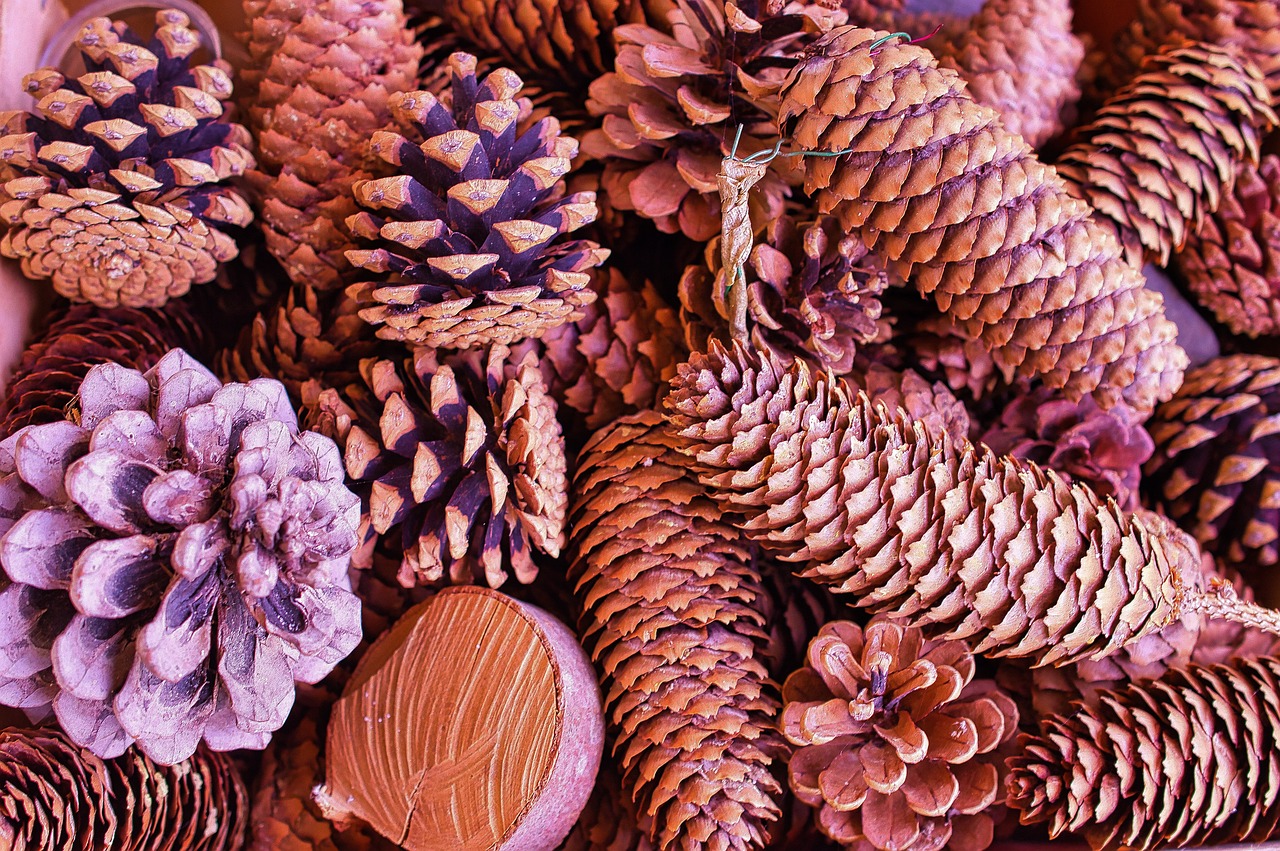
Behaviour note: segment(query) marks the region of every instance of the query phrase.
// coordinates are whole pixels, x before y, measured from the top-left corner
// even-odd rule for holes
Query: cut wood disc
[[[603,717],[594,673],[574,634],[547,613],[484,587],[452,587],[414,608],[370,648],[333,711],[327,732],[327,782],[316,798],[334,820],[360,819],[407,849],[439,851],[537,851],[556,848],[577,819],[592,789],[603,746]]]

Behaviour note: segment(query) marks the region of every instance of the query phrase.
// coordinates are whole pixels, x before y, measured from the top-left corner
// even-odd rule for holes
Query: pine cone
[[[753,247],[746,270],[748,314],[753,345],[770,351],[787,364],[798,357],[807,359],[817,367],[845,375],[852,370],[857,344],[873,342],[880,333],[881,306],[878,297],[887,284],[887,276],[867,260],[867,250],[856,238],[846,236],[832,216],[802,226],[786,215],[770,220],[764,240]],[[688,345],[692,350],[704,350],[710,338],[728,339],[730,309],[726,301],[726,275],[721,263],[720,240],[716,237],[706,246],[705,265],[687,267],[680,281],[681,316]]]
[[[776,777],[786,748],[772,726],[779,706],[759,654],[764,641],[760,578],[743,537],[721,519],[720,510],[695,481],[655,412],[643,412],[618,421],[598,432],[584,450],[575,479],[576,500],[572,512],[573,581],[583,610],[580,634],[602,677],[607,725],[622,772],[624,790],[634,797],[641,818],[650,817],[653,843],[660,849],[763,849],[779,816],[782,790]]]
[[[184,13],[172,9],[156,12],[156,34],[145,44],[124,23],[96,17],[85,24],[76,42],[88,72],[73,81],[49,67],[25,76],[24,87],[37,101],[38,114],[0,112],[0,159],[20,174],[0,187],[0,220],[10,226],[0,241],[0,255],[21,260],[24,274],[35,279],[51,278],[55,290],[64,297],[105,307],[157,307],[216,276],[218,264],[237,255],[235,240],[220,228],[248,226],[253,217],[246,199],[227,182],[254,165],[248,130],[224,119],[223,103],[231,94],[231,80],[220,65],[190,66],[189,57],[200,47],[199,37]]]
[[[1148,426],[1155,445],[1154,455],[1144,468],[1146,493],[1159,509],[1188,530],[1203,546],[1230,565],[1255,569],[1280,564],[1280,432],[1275,424],[1280,414],[1280,359],[1251,355],[1235,355],[1218,358],[1189,372],[1177,396],[1159,408]]]
[[[563,545],[567,495],[565,451],[555,407],[532,355],[517,361],[503,347],[447,355],[422,347],[402,361],[367,359],[360,364],[361,383],[323,392],[315,406],[322,429],[343,444],[348,476],[369,488],[366,524],[379,535],[390,538],[395,530],[405,552],[399,581],[408,586],[446,581],[453,584],[485,583],[497,589],[513,571],[517,582],[528,584],[537,576],[532,550],[558,556]]]
[[[247,175],[258,197],[262,226],[270,252],[283,264],[292,281],[325,290],[339,288],[353,279],[343,252],[354,247],[343,221],[357,210],[350,193],[354,181],[369,177],[364,141],[389,125],[388,95],[413,89],[422,52],[408,28],[401,0],[316,0],[300,3],[289,0],[243,0],[249,63],[241,72],[245,106],[258,144],[259,167]]]
[[[594,220],[597,210],[593,193],[565,194],[564,177],[577,150],[577,141],[560,134],[557,120],[547,117],[518,132],[522,111],[529,105],[518,98],[523,82],[513,73],[503,68],[477,80],[475,57],[458,52],[449,59],[453,75],[448,101],[424,91],[392,96],[391,112],[401,133],[379,132],[372,137],[371,150],[397,170],[396,176],[355,182],[353,192],[363,211],[347,220],[352,233],[366,241],[370,249],[347,252],[352,264],[375,277],[347,289],[361,306],[360,316],[378,327],[378,337],[434,346],[465,348],[493,343],[509,344],[577,318],[593,297],[588,270],[602,263],[609,253],[591,241],[562,238]]]
[[[1176,256],[1177,263],[1197,301],[1233,333],[1251,337],[1280,336],[1280,158],[1267,154],[1258,168],[1247,162],[1238,164],[1234,189],[1223,197],[1218,210],[1204,220],[1198,231],[1190,232],[1183,248]]]
[[[202,739],[213,749],[262,748],[285,719],[294,700],[295,682],[316,683],[360,640],[360,607],[347,575],[359,520],[359,500],[344,486],[341,458],[332,441],[312,432],[299,433],[282,384],[267,379],[225,386],[182,350],[172,350],[145,374],[112,363],[93,367],[80,386],[77,415],[71,420],[27,427],[0,444],[3,516],[0,558],[6,574],[0,600],[7,628],[0,637],[0,702],[26,707],[49,702],[69,737],[103,757],[119,756],[134,741],[155,761],[171,765],[189,757]]]
[[[1030,393],[1018,396],[1005,407],[997,421],[979,439],[997,454],[1013,456],[1055,471],[1067,481],[1082,482],[1101,498],[1112,498],[1123,510],[1132,511],[1138,507],[1138,491],[1142,465],[1153,455],[1153,442],[1134,411],[1122,403],[1104,412],[1089,396],[1073,402],[1046,388],[1038,388]]]
[[[185,761],[170,767],[158,764],[137,751],[105,761],[55,729],[42,728],[0,730],[0,839],[10,851],[101,851],[147,851],[164,847],[189,851],[237,851],[242,847],[249,813],[248,798],[241,776],[229,758],[202,748]]]
[[[1139,268],[1146,259],[1162,267],[1229,192],[1240,164],[1258,162],[1260,137],[1278,122],[1258,69],[1227,48],[1201,43],[1169,46],[1144,62],[1143,73],[1109,99],[1089,125],[1078,130],[1074,142],[1054,164],[1071,193],[1093,205],[1099,222],[1114,230],[1130,263]]]
[[[677,316],[648,280],[638,289],[615,267],[593,273],[592,285],[598,299],[584,308],[582,317],[575,322],[552,328],[537,342],[522,344],[519,351],[531,350],[537,353],[537,362],[552,397],[556,400],[568,432],[593,431],[627,414],[656,407],[679,363],[689,354],[682,340]]]
[[[790,787],[802,801],[820,808],[819,823],[824,833],[848,847],[896,851],[948,848],[982,851],[993,841],[994,822],[986,810],[999,805],[1003,754],[1017,730],[1018,714],[1014,701],[988,680],[975,680],[974,656],[963,641],[926,642],[919,630],[905,628],[885,618],[875,618],[864,630],[850,621],[828,622],[809,646],[806,665],[788,677],[783,687],[782,732],[796,748],[789,765]]]
[[[858,397],[824,377],[814,378],[801,360],[785,371],[774,361],[759,362],[739,346],[730,353],[717,345],[681,366],[665,404],[682,452],[719,504],[751,537],[782,560],[803,565],[800,574],[852,596],[853,605],[906,618],[905,626],[929,627],[935,635],[975,640],[974,653],[1026,658],[1038,665],[1101,657],[1166,625],[1196,598],[1199,554],[1192,540],[1155,514],[1129,516],[1080,485],[1068,485],[1060,476],[953,440]]]
[[[1080,92],[1076,77],[1086,50],[1081,40],[1072,31],[1072,9],[1069,0],[985,0],[979,12],[959,26],[948,28],[924,44],[939,58],[939,66],[955,70],[968,84],[967,90],[977,102],[993,107],[1000,115],[1004,128],[1019,135],[1035,149],[1071,126]],[[923,36],[927,31],[917,28],[913,31]]]
[[[804,159],[807,191],[865,239],[869,248],[890,263],[889,272],[911,281],[957,321],[967,337],[982,339],[1002,367],[1062,388],[1073,399],[1092,391],[1105,408],[1122,399],[1144,412],[1173,393],[1187,359],[1176,343],[1176,328],[1163,317],[1160,297],[1144,290],[1141,272],[1124,264],[1119,246],[1091,216],[1088,206],[1071,198],[1051,168],[1037,161],[1021,139],[1002,128],[996,111],[972,102],[953,73],[941,70],[925,49],[883,40],[887,34],[845,27],[821,37],[783,85],[780,120],[783,133],[799,149],[851,154]]]
[[[613,70],[591,83],[588,110],[603,124],[583,137],[584,153],[605,163],[602,185],[614,206],[653,220],[660,230],[704,242],[719,231],[721,205],[717,179],[723,158],[735,149],[739,157],[775,147],[777,92],[786,66],[792,64],[816,35],[844,21],[844,14],[814,0],[770,4],[749,0],[739,5],[718,0],[680,0],[670,18],[670,35],[639,23],[616,28],[618,48]],[[778,218],[796,175],[789,159],[777,157],[751,194],[751,219],[759,225]]]
[[[132,308],[101,309],[82,304],[56,304],[47,329],[27,347],[7,386],[4,399],[0,406],[0,438],[8,437],[27,425],[62,421],[74,407],[78,387],[91,367],[112,361],[139,370],[149,369],[171,348],[182,347],[198,353],[206,349],[205,332],[183,300],[171,300],[162,309]]]
[[[1171,673],[1152,683],[1126,685],[1102,696],[1094,706],[1075,706],[1071,714],[1043,719],[1039,735],[1020,738],[1021,754],[1010,760],[1009,803],[1019,810],[1023,824],[1047,822],[1052,836],[1067,830],[1082,834],[1094,849],[1169,847],[1206,843],[1262,840],[1272,836],[1280,819],[1275,780],[1280,750],[1280,660],[1270,657],[1228,666],[1195,666]]]
[[[940,382],[931,383],[912,369],[896,370],[873,363],[870,368],[858,376],[860,387],[872,404],[883,405],[889,412],[901,408],[910,420],[918,422],[935,434],[947,433],[956,445],[967,441],[971,426],[969,413],[964,405]]]

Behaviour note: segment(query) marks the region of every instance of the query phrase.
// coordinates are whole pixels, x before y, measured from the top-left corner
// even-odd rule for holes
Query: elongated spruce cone
[[[812,374],[801,360],[787,370],[736,347],[730,352],[715,344],[708,355],[696,355],[681,368],[664,403],[679,446],[721,508],[735,516],[746,534],[809,577],[851,595],[856,606],[904,618],[904,625],[925,627],[931,635],[972,639],[974,653],[1027,658],[1038,665],[1101,657],[1160,628],[1180,615],[1183,595],[1199,577],[1199,553],[1192,539],[1155,514],[1130,515],[1055,474],[975,447],[850,394],[842,385]]]
[[[1127,849],[1260,841],[1274,836],[1280,817],[1280,658],[1266,657],[1231,665],[1197,666],[1171,672],[1151,683],[1131,684],[1102,695],[1092,706],[1075,706],[1070,714],[1042,719],[1040,734],[1019,739],[1020,755],[1010,759],[1009,800],[1025,824],[1046,822],[1053,836],[1069,830],[1082,835],[1095,850]]]
[[[264,747],[289,714],[297,682],[318,683],[361,638],[360,601],[352,594],[348,572],[360,517],[359,499],[345,487],[340,452],[331,440],[313,432],[299,432],[284,387],[271,379],[224,385],[183,351],[173,349],[145,374],[112,363],[93,367],[82,382],[73,419],[24,428],[0,444],[0,624],[0,702],[29,709],[51,703],[60,725],[74,741],[104,757],[117,756],[134,742],[155,761],[171,765],[190,756],[202,740],[215,750]]]
[[[137,750],[106,761],[74,743],[66,734],[51,728],[0,730],[0,840],[8,851],[149,851],[164,848],[192,851],[240,851],[249,819],[249,801],[242,777],[230,758],[201,747],[189,759],[172,766],[158,764]]]
[[[157,11],[155,35],[144,44],[124,23],[96,17],[85,24],[76,42],[88,72],[71,81],[53,68],[44,68],[24,77],[24,88],[37,102],[37,113],[0,112],[0,160],[19,175],[0,184],[0,222],[10,225],[0,242],[0,255],[21,260],[24,274],[35,279],[50,278],[59,295],[105,307],[156,307],[215,277],[219,263],[235,257],[238,248],[224,227],[244,227],[254,219],[247,200],[229,181],[254,165],[248,130],[225,119],[223,102],[231,96],[232,84],[223,64],[191,66],[189,60],[201,44],[186,15],[176,10]]]
[[[657,847],[665,851],[763,850],[781,813],[781,774],[785,745],[774,726],[780,702],[761,657],[766,642],[761,582],[745,537],[722,519],[720,509],[695,479],[656,412],[643,412],[623,419],[597,432],[583,451],[575,481],[576,500],[571,511],[572,578],[582,611],[580,634],[601,675],[607,727],[621,768],[624,794],[632,795]]]
[[[1230,49],[1204,43],[1173,45],[1144,61],[1142,73],[1107,100],[1090,124],[1076,131],[1073,143],[1054,164],[1072,194],[1092,205],[1099,220],[1113,229],[1130,263],[1139,268],[1146,260],[1165,267],[1173,251],[1180,248],[1231,190],[1239,167],[1257,164],[1261,138],[1278,122],[1258,68]]]
[[[1188,359],[1176,343],[1176,327],[1164,318],[1161,297],[1145,289],[1140,271],[1125,264],[1119,243],[1092,215],[1088,205],[1071,197],[1053,169],[1037,160],[1021,138],[1003,129],[996,111],[973,102],[954,72],[940,69],[927,49],[899,43],[885,33],[843,26],[821,38],[788,77],[781,94],[780,129],[797,149],[849,154],[804,159],[805,187],[824,211],[832,211],[898,274],[935,299],[969,337],[983,340],[1000,366],[1063,389],[1072,399],[1091,392],[1105,408],[1122,399],[1146,413],[1176,389]]]

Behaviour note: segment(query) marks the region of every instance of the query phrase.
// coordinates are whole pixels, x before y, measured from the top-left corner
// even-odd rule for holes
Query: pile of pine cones
[[[74,23],[76,61],[27,75],[28,109],[0,113],[0,253],[54,300],[0,401],[0,842],[15,849],[363,849],[396,846],[366,825],[332,824],[311,793],[325,778],[325,720],[362,654],[410,606],[449,584],[482,584],[551,610],[574,627],[599,676],[608,739],[595,787],[564,851],[764,851],[770,849],[965,850],[1073,835],[1102,850],[1259,841],[1280,834],[1280,630],[1280,522],[1280,24],[1276,0],[1145,0],[1111,46],[1074,32],[1070,0],[988,0],[969,18],[896,0],[536,0],[246,0],[234,68],[177,8],[132,25],[87,13]]]

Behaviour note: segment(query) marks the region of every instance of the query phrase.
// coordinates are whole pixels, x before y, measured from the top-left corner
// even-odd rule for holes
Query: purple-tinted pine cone
[[[341,455],[331,439],[299,430],[283,385],[269,378],[224,385],[183,350],[172,350],[145,374],[113,363],[96,366],[85,376],[71,420],[25,427],[0,444],[0,703],[33,709],[49,702],[66,734],[101,757],[118,756],[134,741],[155,761],[171,765],[192,755],[202,738],[212,749],[262,748],[283,723],[294,701],[295,682],[315,683],[355,648],[361,636],[361,608],[347,574],[360,520],[359,499],[345,487]]]

